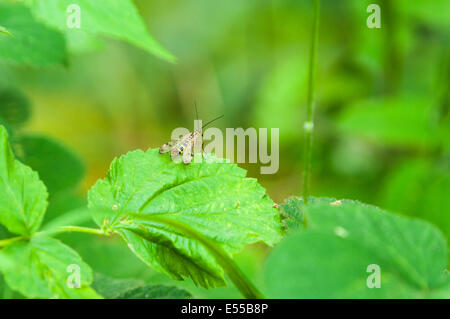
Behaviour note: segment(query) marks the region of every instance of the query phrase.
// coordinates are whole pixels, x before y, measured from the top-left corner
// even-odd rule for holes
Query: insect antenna
[[[202,126],[202,130],[210,124],[219,119],[223,117],[225,115],[222,115],[208,122],[204,125]]]

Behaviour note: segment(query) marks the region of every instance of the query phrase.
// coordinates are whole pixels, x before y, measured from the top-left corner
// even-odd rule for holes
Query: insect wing
[[[184,152],[185,150],[191,142],[191,133],[187,133],[189,134],[184,135],[181,139],[176,142],[171,151],[171,157],[174,162],[179,163],[181,162],[181,156]]]
[[[169,152],[173,147],[176,143],[176,141],[170,141],[172,142],[168,142],[162,145],[159,149],[159,153],[161,154]]]
[[[186,164],[186,165],[191,163],[193,156],[193,148],[194,140],[191,140],[189,144],[186,147],[183,153],[182,158],[184,164]]]

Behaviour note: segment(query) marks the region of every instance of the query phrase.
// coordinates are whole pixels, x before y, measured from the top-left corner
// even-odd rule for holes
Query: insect
[[[192,160],[194,155],[194,151],[199,142],[199,137],[203,136],[202,130],[209,125],[215,121],[223,117],[222,115],[204,124],[201,129],[197,129],[181,137],[180,139],[171,141],[164,144],[160,147],[159,152],[161,154],[171,151],[171,157],[174,162],[180,162],[180,157],[184,164],[189,165]],[[197,107],[195,107],[197,116],[198,117]]]

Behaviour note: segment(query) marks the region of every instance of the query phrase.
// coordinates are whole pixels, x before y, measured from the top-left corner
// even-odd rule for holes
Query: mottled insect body
[[[173,141],[166,143],[160,147],[159,152],[161,154],[166,153],[170,151],[171,153],[171,157],[174,162],[180,162],[180,158],[184,164],[189,164],[192,160],[194,154],[194,150],[198,142],[202,135],[202,130],[195,130],[195,131],[185,135],[178,140],[177,141]]]
[[[223,116],[220,116],[210,121],[201,128],[203,129],[196,129],[192,132],[183,136],[179,139],[174,141],[168,142],[162,145],[159,150],[160,154],[166,153],[170,151],[172,160],[175,162],[179,162],[182,160],[185,165],[190,164],[192,160],[196,149],[198,144],[196,143],[202,142],[202,131],[205,127]]]

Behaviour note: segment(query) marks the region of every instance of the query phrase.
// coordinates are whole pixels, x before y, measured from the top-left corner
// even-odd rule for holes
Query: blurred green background
[[[305,115],[308,56],[312,14],[311,1],[301,0],[191,0],[153,1],[137,0],[136,4],[152,35],[178,59],[177,63],[169,63],[127,43],[104,38],[69,42],[70,59],[67,67],[34,68],[0,63],[0,118],[7,113],[8,103],[18,100],[31,110],[31,116],[14,130],[15,151],[17,156],[39,171],[51,194],[47,223],[70,210],[84,206],[87,191],[98,178],[103,178],[113,158],[134,149],[156,148],[170,139],[171,131],[178,126],[192,128],[195,116],[194,105],[196,100],[201,119],[207,120],[221,114],[226,115],[214,125],[222,129],[229,127],[280,128],[280,168],[274,176],[259,174],[260,164],[242,164],[249,176],[257,178],[275,202],[282,202],[289,196],[301,194],[303,136],[302,127]],[[438,226],[448,236],[450,232],[450,122],[449,116],[450,34],[450,2],[446,0],[406,1],[323,0],[321,5],[320,38],[318,48],[316,122],[314,137],[311,189],[312,195],[355,199],[403,214],[423,218]],[[150,269],[134,257],[122,241],[71,234],[63,237],[95,271],[117,278],[142,278],[154,282],[174,282]],[[255,244],[237,256],[238,263],[258,286],[267,248]],[[240,297],[239,293],[231,287],[207,291],[188,282],[175,284],[186,287],[197,297]],[[381,8],[381,29],[368,29],[366,6],[377,2]]]

